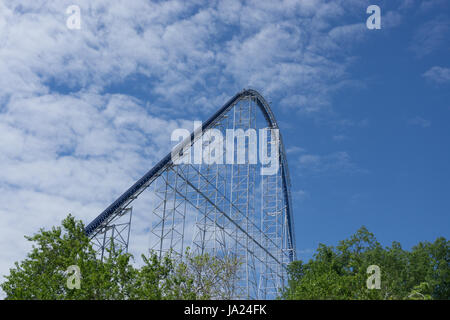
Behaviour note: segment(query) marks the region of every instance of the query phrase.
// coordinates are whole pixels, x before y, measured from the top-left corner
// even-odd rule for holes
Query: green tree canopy
[[[413,247],[411,251],[403,250],[399,242],[394,242],[391,247],[383,248],[366,228],[362,227],[350,238],[339,242],[337,247],[320,244],[313,258],[308,262],[296,261],[289,265],[289,284],[281,296],[286,299],[450,299],[450,243],[443,237],[437,239],[434,243],[422,242]],[[366,269],[371,265],[376,265],[380,267],[381,273],[381,289],[368,289],[366,283],[369,276]]]
[[[6,294],[6,299],[209,299],[213,298],[226,299],[233,297],[235,289],[233,285],[240,263],[236,257],[213,257],[207,254],[199,256],[194,255],[187,250],[183,259],[171,259],[168,254],[160,259],[154,252],[142,257],[143,263],[141,267],[134,267],[132,255],[111,249],[102,262],[97,256],[84,232],[84,224],[70,215],[60,225],[49,230],[40,229],[38,233],[26,238],[33,243],[32,250],[23,261],[15,263],[5,281],[0,286]],[[350,238],[339,242],[337,247],[320,244],[313,258],[307,263],[296,261],[289,265],[289,284],[282,293],[282,298],[289,299],[450,299],[450,243],[443,237],[437,239],[434,243],[422,242],[415,246],[409,251],[403,249],[399,243],[395,242],[389,247],[383,248],[366,228],[362,227]],[[378,265],[381,270],[381,289],[367,289],[366,282],[368,277],[367,268],[371,265]],[[81,276],[81,285],[79,289],[70,289],[67,285],[68,274],[66,269],[73,265],[79,266]]]
[[[171,260],[168,255],[160,258],[155,254],[150,252],[148,256],[142,255],[143,266],[139,268],[132,266],[133,259],[132,255],[111,249],[104,261],[99,260],[84,231],[84,224],[70,215],[62,222],[62,226],[54,227],[48,231],[41,229],[34,235],[26,238],[34,243],[31,251],[23,261],[15,263],[15,267],[10,269],[10,274],[5,276],[6,280],[0,286],[6,294],[6,299],[153,299],[194,299],[229,298],[229,293],[226,289],[234,276],[238,266],[237,260],[231,257],[216,258],[208,255],[194,256],[187,250],[185,259],[178,261]],[[68,274],[66,269],[74,264],[79,267],[81,276],[80,289],[70,289],[67,285]]]

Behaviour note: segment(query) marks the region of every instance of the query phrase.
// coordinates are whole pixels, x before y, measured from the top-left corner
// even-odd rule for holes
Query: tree
[[[137,268],[132,265],[133,256],[116,250],[112,247],[108,250],[109,254],[104,261],[99,260],[84,231],[83,222],[75,220],[70,214],[62,223],[62,227],[54,227],[48,231],[41,229],[33,236],[25,238],[34,243],[32,250],[23,261],[15,263],[15,267],[10,269],[10,273],[0,286],[7,295],[6,299],[164,299],[207,299],[218,296],[225,297],[220,289],[228,286],[228,279],[235,277],[237,266],[233,259],[214,257],[207,255],[194,256],[187,250],[185,259],[177,261],[172,259],[167,255],[160,258],[153,252],[142,256],[144,266]],[[79,266],[81,276],[80,289],[70,289],[67,285],[68,274],[66,269],[73,265]]]
[[[383,248],[366,228],[362,227],[350,238],[339,242],[337,247],[320,244],[314,256],[308,263],[297,261],[291,263],[288,269],[289,277],[288,287],[282,292],[282,297],[288,299],[432,299],[450,299],[449,287],[450,283],[450,243],[444,238],[438,238],[434,243],[422,242],[417,245],[410,251],[403,250],[398,242],[394,242],[391,247]],[[371,265],[378,265],[381,270],[381,289],[367,289],[366,282],[368,277],[367,268]]]
[[[179,278],[184,279],[189,279],[191,288],[200,299],[227,299],[236,298],[238,294],[236,291],[235,282],[237,276],[237,272],[242,262],[236,256],[231,254],[220,257],[212,256],[207,253],[200,255],[193,255],[188,248],[185,253],[185,259],[179,263],[176,273]]]

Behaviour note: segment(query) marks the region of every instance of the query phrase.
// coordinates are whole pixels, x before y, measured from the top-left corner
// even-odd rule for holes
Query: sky
[[[102,1],[13,1],[0,1],[0,275],[6,275],[14,262],[24,259],[31,246],[23,237],[58,224],[69,212],[87,224],[148,170],[170,150],[170,132],[193,121],[206,119],[243,87],[256,89],[269,101],[283,136],[291,176],[297,252],[298,259],[309,259],[320,243],[335,245],[365,225],[385,247],[398,240],[407,250],[420,241],[433,241],[441,235],[449,239],[450,213],[450,149],[447,141],[450,135],[450,2],[443,0],[374,0],[196,1]],[[378,5],[381,10],[381,29],[367,29],[368,5]],[[66,9],[72,5],[80,7],[80,29],[68,29]]]

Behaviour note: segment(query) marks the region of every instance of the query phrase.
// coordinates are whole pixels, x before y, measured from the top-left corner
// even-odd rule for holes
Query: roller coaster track
[[[245,192],[245,182],[247,186],[247,197],[240,200],[231,183],[231,192],[225,191],[229,183],[221,174],[221,169],[212,170],[213,167],[179,166],[173,163],[173,152],[169,153],[85,227],[85,233],[92,239],[96,239],[104,254],[108,230],[112,230],[110,241],[119,241],[127,250],[130,235],[131,213],[130,205],[145,190],[156,181],[163,180],[164,188],[161,192],[161,207],[155,209],[158,227],[154,233],[162,234],[158,237],[160,254],[167,245],[166,239],[170,233],[170,244],[185,241],[184,225],[188,212],[184,208],[184,213],[180,215],[183,225],[179,232],[175,225],[175,217],[171,221],[166,206],[173,199],[172,216],[179,214],[182,202],[201,212],[201,217],[197,219],[196,226],[204,225],[203,233],[212,233],[211,225],[218,230],[214,235],[221,234],[221,245],[231,251],[227,238],[234,237],[235,247],[247,250],[246,283],[242,284],[244,293],[233,296],[239,298],[271,298],[283,286],[286,279],[286,264],[296,259],[294,227],[290,190],[290,178],[283,141],[280,133],[279,140],[279,157],[280,169],[275,177],[261,178],[260,183],[266,191],[262,191],[262,199],[258,209],[255,204],[250,210],[251,203],[255,203],[256,183],[251,177],[255,174],[247,163],[247,167],[232,168],[230,179],[239,193]],[[221,125],[229,116],[239,106],[239,114],[245,114],[246,119],[252,124],[252,103],[257,105],[269,129],[280,129],[268,102],[255,90],[247,89],[238,93],[229,100],[206,121],[177,146],[181,151],[187,145],[192,145],[201,133]],[[126,223],[117,223],[117,219],[128,215]],[[261,211],[257,219],[250,216],[256,211]],[[206,248],[206,239],[202,238],[202,249]],[[120,234],[128,226],[128,235]],[[238,176],[245,170],[244,180]],[[169,221],[172,225],[172,229],[167,227]],[[231,124],[236,127],[236,118]],[[272,285],[265,285],[272,280]],[[225,181],[220,188],[221,180]],[[251,280],[249,274],[254,273]],[[271,195],[277,195],[272,200]],[[250,259],[253,265],[250,269]],[[239,180],[243,183],[232,182]],[[276,180],[279,174],[280,181]],[[267,204],[272,201],[271,207]]]

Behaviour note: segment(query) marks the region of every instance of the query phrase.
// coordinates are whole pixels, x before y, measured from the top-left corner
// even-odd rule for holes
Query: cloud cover
[[[278,102],[280,106],[297,112],[314,113],[330,107],[330,95],[349,79],[347,69],[352,60],[347,51],[355,42],[365,39],[364,22],[356,12],[365,12],[366,1],[285,0],[280,2],[266,1],[133,1],[37,1],[30,2],[14,1],[0,2],[0,223],[0,275],[6,274],[13,261],[22,259],[28,248],[22,235],[34,233],[39,227],[55,225],[70,211],[87,223],[155,163],[169,148],[170,131],[186,124],[186,119],[204,118],[242,87],[255,87]],[[69,30],[66,26],[66,8],[73,3],[81,7],[81,30]],[[336,161],[345,167],[350,166],[349,155],[342,151],[328,157],[302,158],[301,163],[311,165],[319,161]]]

